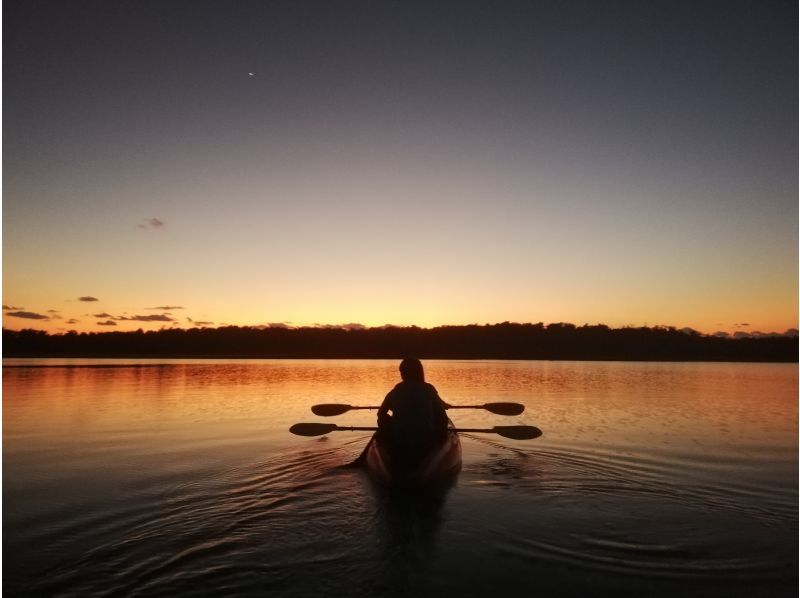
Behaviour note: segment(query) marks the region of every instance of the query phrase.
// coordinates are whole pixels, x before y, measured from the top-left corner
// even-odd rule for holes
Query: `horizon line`
[[[217,330],[231,328],[259,330],[332,330],[359,331],[401,329],[435,330],[445,328],[492,327],[507,325],[512,326],[540,326],[544,329],[559,327],[579,329],[598,328],[609,330],[659,330],[679,332],[701,336],[738,338],[757,337],[798,337],[798,329],[793,327],[780,332],[775,331],[763,332],[759,330],[738,330],[732,333],[721,331],[708,333],[686,326],[678,328],[677,326],[661,324],[651,326],[646,324],[642,325],[628,324],[616,327],[601,323],[589,323],[577,324],[562,321],[546,323],[542,321],[534,322],[506,321],[492,323],[442,324],[432,326],[388,324],[370,326],[358,323],[326,324],[319,323],[307,324],[295,324],[288,322],[282,322],[263,324],[233,324],[223,323],[216,325],[212,323],[204,323],[188,327],[175,325],[177,321],[171,326],[162,326],[156,329],[145,330],[140,327],[133,330],[83,330],[69,329],[57,331],[50,331],[33,328],[18,328],[2,327],[3,332],[19,332],[30,331],[55,336],[73,333],[78,334],[147,333],[156,333],[166,331]]]

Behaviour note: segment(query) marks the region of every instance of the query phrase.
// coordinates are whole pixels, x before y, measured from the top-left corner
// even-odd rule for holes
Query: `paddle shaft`
[[[379,427],[359,426],[341,426],[337,425],[332,431],[369,431],[373,432],[378,431]],[[497,430],[493,428],[484,429],[478,428],[448,428],[449,431],[460,433],[497,433]]]
[[[370,431],[374,432],[378,430],[378,427],[350,426],[340,426],[336,425],[338,426],[333,430],[338,431]]]
[[[445,407],[447,410],[454,409],[484,409],[487,407],[484,405],[448,405]],[[347,410],[377,410],[381,407],[377,406],[347,406],[350,408]]]
[[[315,423],[298,423],[290,427],[290,432],[297,435],[304,436],[319,436],[337,431],[356,431],[375,432],[380,428],[369,426],[339,426],[335,424]],[[471,428],[465,429],[449,428],[454,432],[491,433],[495,433],[507,438],[522,440],[537,438],[542,435],[542,431],[534,426],[496,426],[490,429]]]
[[[508,416],[519,415],[524,411],[525,406],[517,403],[487,403],[480,405],[445,405],[445,409],[484,409],[495,414]],[[376,406],[354,406],[346,404],[321,404],[312,406],[311,409],[314,414],[325,417],[340,415],[352,410],[375,410],[380,408]]]

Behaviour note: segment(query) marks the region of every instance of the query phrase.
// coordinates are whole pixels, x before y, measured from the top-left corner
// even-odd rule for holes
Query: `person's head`
[[[402,361],[399,367],[402,380],[406,382],[424,382],[424,372],[422,364],[418,359],[412,358],[407,358]]]

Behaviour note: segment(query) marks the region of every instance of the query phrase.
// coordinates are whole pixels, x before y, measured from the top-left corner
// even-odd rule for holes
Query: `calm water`
[[[473,427],[520,423],[539,425],[545,436],[525,443],[487,435],[464,437],[464,470],[444,500],[389,497],[377,490],[360,471],[337,467],[358,455],[369,435],[339,432],[320,438],[297,438],[286,431],[296,421],[323,421],[308,410],[315,403],[377,404],[397,379],[395,361],[179,361],[5,360],[3,374],[3,589],[10,595],[279,595],[283,596],[522,595],[587,596],[613,592],[617,596],[796,596],[798,573],[797,365],[545,362],[426,362],[427,377],[451,404],[517,400],[528,407],[522,417],[506,418],[477,411],[452,412],[456,424]],[[375,412],[355,412],[326,421],[372,426]]]

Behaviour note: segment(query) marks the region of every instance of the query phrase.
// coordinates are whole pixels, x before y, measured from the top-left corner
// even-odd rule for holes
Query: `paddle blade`
[[[289,431],[294,434],[302,436],[308,436],[310,437],[324,435],[336,430],[337,426],[336,424],[314,423],[298,423],[291,426]]]
[[[503,402],[497,402],[495,403],[484,403],[483,408],[492,413],[507,416],[512,416],[519,415],[524,412],[525,406],[519,403]]]
[[[534,426],[496,426],[492,429],[497,434],[507,438],[518,440],[526,440],[538,438],[543,434],[541,430]]]
[[[311,407],[311,411],[316,415],[326,417],[340,415],[349,411],[353,408],[349,405],[345,404],[319,404]]]

